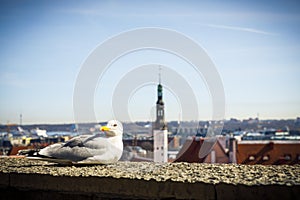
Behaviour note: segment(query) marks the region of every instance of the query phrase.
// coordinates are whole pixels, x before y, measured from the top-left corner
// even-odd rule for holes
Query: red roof
[[[199,158],[199,152],[202,145],[204,141],[203,139],[199,139],[195,137],[191,138],[188,138],[179,152],[176,159],[175,158],[174,162],[188,162],[192,163],[193,162],[204,162],[202,161],[206,158]]]
[[[206,162],[211,162],[210,152],[213,150],[216,152],[216,158],[214,162],[228,163],[228,156],[225,151],[225,150],[217,138],[207,138],[191,137],[193,138],[188,138],[183,146],[179,152],[176,159],[175,158],[174,162],[188,162],[192,163],[195,162],[199,163]]]

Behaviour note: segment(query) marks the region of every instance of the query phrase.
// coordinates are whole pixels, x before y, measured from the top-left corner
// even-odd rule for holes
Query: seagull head
[[[122,136],[123,132],[123,128],[122,123],[116,120],[111,120],[109,121],[108,121],[107,125],[101,127],[101,131],[104,131],[108,137],[121,136]]]

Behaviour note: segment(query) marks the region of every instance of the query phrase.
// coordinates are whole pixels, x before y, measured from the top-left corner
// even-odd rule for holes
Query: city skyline
[[[73,93],[77,77],[83,64],[92,51],[108,39],[126,31],[146,27],[157,27],[176,31],[192,39],[203,48],[214,63],[223,83],[226,100],[226,108],[225,119],[235,118],[240,119],[255,118],[258,114],[260,119],[295,119],[300,116],[300,95],[299,91],[300,57],[300,13],[298,12],[300,5],[297,1],[276,1],[271,3],[257,1],[240,3],[233,1],[224,2],[196,1],[188,1],[184,3],[179,1],[166,2],[154,1],[150,2],[128,1],[91,1],[85,2],[61,1],[2,1],[0,19],[1,28],[0,71],[0,124],[18,123],[20,114],[22,114],[24,124],[41,123],[73,123]],[[144,49],[123,56],[114,61],[100,78],[94,95],[95,107],[94,111],[98,121],[107,121],[115,117],[111,108],[113,93],[120,80],[140,66],[152,64],[165,67],[162,71],[162,81],[167,121],[178,120],[182,112],[180,103],[172,88],[164,84],[167,80],[176,82],[175,77],[168,77],[167,70],[172,70],[182,76],[194,91],[198,106],[198,119],[188,117],[181,120],[210,120],[212,112],[210,92],[202,77],[198,76],[191,65],[179,57],[166,52]],[[156,100],[156,81],[151,84],[143,85],[132,92],[130,99],[124,99],[124,104],[128,104],[128,111],[133,121],[153,121],[153,110]]]

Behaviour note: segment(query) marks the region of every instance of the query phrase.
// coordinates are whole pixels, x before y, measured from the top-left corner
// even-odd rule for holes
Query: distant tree
[[[142,142],[141,145],[142,148],[148,151],[153,151],[153,144],[149,142]]]

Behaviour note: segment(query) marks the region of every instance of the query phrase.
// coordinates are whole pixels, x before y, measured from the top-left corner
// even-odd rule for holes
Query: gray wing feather
[[[96,135],[91,135],[93,136],[87,135],[81,135],[83,136],[79,136],[72,139],[66,143],[58,144],[54,144],[47,147],[43,149],[39,152],[39,154],[51,157],[63,159],[66,159],[77,162],[78,161],[84,160],[95,155],[100,155],[104,153],[105,151],[107,146],[104,138],[102,138]]]
[[[71,147],[71,148],[76,146],[83,147],[84,145],[83,146],[84,141],[88,138],[93,137],[93,136],[86,135],[83,135],[75,137],[68,141],[62,146],[65,147]]]

